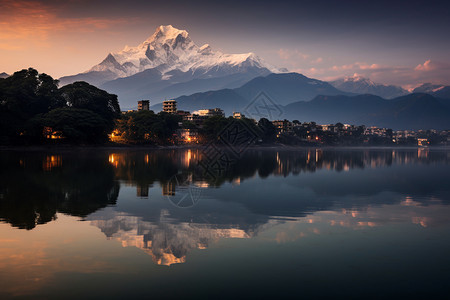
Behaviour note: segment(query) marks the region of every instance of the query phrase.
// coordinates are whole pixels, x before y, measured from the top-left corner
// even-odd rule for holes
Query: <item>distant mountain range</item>
[[[395,129],[407,129],[411,130],[426,129],[437,129],[441,130],[450,128],[450,100],[446,99],[440,99],[427,94],[418,93],[399,97],[389,100],[384,99],[378,96],[370,95],[344,96],[318,96],[311,101],[305,102],[299,101],[285,106],[283,118],[300,120],[301,122],[308,121],[315,121],[321,124],[326,124],[340,122],[352,124],[383,127]]]
[[[348,77],[329,82],[335,87],[343,91],[352,93],[357,94],[370,94],[379,96],[388,99],[390,99],[408,94],[408,91],[398,86],[390,85],[385,85],[373,82],[370,79],[355,75],[356,76]]]
[[[4,72],[0,73],[0,78],[5,78],[9,77],[9,74],[8,74]]]
[[[251,110],[252,105],[262,105],[252,102],[257,93],[263,91],[270,99],[267,103],[269,107],[259,107],[263,109],[278,108],[281,113],[273,115],[273,119],[280,119],[299,120],[300,122],[313,121],[323,124],[342,122],[352,124],[385,127],[395,129],[450,129],[450,99],[445,99],[422,93],[414,93],[388,100],[378,96],[369,94],[357,95],[343,92],[322,81],[312,79],[296,73],[289,73],[285,74],[271,74],[267,76],[256,78],[239,88],[204,92],[176,98],[180,110],[194,111],[199,109],[221,107],[227,115],[231,115],[233,111],[245,112]],[[152,105],[153,110],[157,111],[161,110],[161,104]],[[258,119],[259,116],[247,115]]]
[[[122,107],[130,107],[135,106],[136,101],[142,99],[149,99],[160,102],[166,98],[172,98],[193,93],[214,89],[233,88],[238,87],[256,77],[284,71],[268,64],[253,53],[237,54],[225,54],[219,51],[215,51],[207,44],[199,47],[191,40],[187,31],[177,29],[170,25],[166,26],[159,26],[153,35],[136,47],[127,46],[120,52],[108,54],[103,61],[86,72],[75,75],[60,78],[60,84],[64,85],[76,81],[87,81],[119,96]]]
[[[235,111],[243,111],[262,90],[269,97],[271,102],[275,105],[285,105],[297,101],[308,101],[319,95],[352,95],[349,93],[343,92],[335,88],[327,82],[309,78],[297,73],[284,73],[282,74],[270,74],[266,76],[254,78],[239,88],[231,89],[226,89],[197,93],[187,96],[183,96],[176,98],[179,109],[192,111],[204,108],[208,108],[221,107],[228,115]],[[155,110],[161,110],[162,106],[160,103],[151,107]]]

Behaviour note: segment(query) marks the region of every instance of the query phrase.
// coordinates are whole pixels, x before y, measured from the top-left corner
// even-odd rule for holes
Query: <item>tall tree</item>
[[[80,109],[67,107],[53,110],[43,116],[42,117],[42,124],[50,127],[55,131],[60,131],[67,142],[80,143],[97,143],[104,142],[107,140],[110,129],[108,122],[98,114],[86,109]]]
[[[59,82],[46,74],[39,74],[37,70],[30,68],[16,72],[11,76],[0,80],[0,136],[0,143],[5,141],[14,142],[31,139],[30,133],[29,129],[34,127],[35,123],[29,121],[36,115],[46,113],[52,109],[64,106],[64,102],[59,93],[57,84]]]
[[[276,127],[272,124],[272,122],[265,118],[261,118],[258,123],[259,128],[262,132],[262,138],[263,142],[268,142],[266,143],[274,142],[276,139],[277,131]]]
[[[115,120],[120,117],[120,107],[118,101],[117,95],[107,93],[107,92],[85,82],[76,82],[60,88],[60,93],[67,105],[69,107],[81,109],[87,109],[101,116],[107,123],[111,132],[114,128]]]

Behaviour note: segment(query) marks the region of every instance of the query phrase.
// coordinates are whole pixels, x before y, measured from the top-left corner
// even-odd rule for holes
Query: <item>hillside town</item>
[[[242,145],[281,145],[306,146],[449,146],[449,130],[445,127],[441,130],[434,130],[429,125],[427,130],[402,130],[396,131],[391,128],[373,127],[378,121],[373,121],[368,124],[347,124],[343,122],[321,124],[308,114],[301,118],[288,120],[288,114],[281,113],[275,117],[247,110],[248,106],[241,111],[229,111],[222,106],[209,108],[205,105],[197,105],[195,111],[180,110],[176,100],[166,100],[161,104],[162,111],[156,113],[151,109],[150,100],[140,100],[137,104],[137,110],[121,111],[117,95],[109,93],[85,82],[77,82],[58,88],[58,81],[49,76],[34,69],[30,68],[16,72],[11,76],[0,80],[0,91],[3,98],[0,107],[0,146],[19,145],[109,145],[115,146],[128,145],[171,146],[216,143],[224,140],[224,135],[240,135]],[[226,133],[230,129],[235,131]]]
[[[435,130],[395,130],[370,126],[337,123],[335,124],[318,124],[314,122],[302,122],[295,120],[282,119],[270,121],[270,126],[273,131],[273,138],[270,142],[291,145],[381,145],[434,146],[446,146],[450,144],[450,131],[446,130],[441,131]],[[168,114],[178,118],[178,128],[168,142],[172,144],[198,144],[205,141],[203,134],[205,126],[205,121],[218,121],[226,118],[224,111],[219,108],[202,109],[191,112],[183,110],[177,110],[177,100],[165,100],[162,105],[163,111],[159,114]],[[129,116],[146,111],[150,112],[150,100],[140,100],[137,110],[122,111],[122,116]],[[257,126],[262,119],[258,120],[247,116],[240,112],[234,112],[227,119],[246,120]],[[123,143],[127,142],[118,128],[110,136],[111,142]],[[268,141],[258,139],[256,143],[263,143]]]

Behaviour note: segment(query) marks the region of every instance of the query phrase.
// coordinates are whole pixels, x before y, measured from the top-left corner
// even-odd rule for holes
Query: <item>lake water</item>
[[[443,299],[449,297],[450,287],[450,150],[421,148],[417,149],[338,149],[248,150],[240,157],[207,150],[151,150],[1,151],[0,159],[0,298],[50,299],[149,298],[210,299],[229,298],[380,299]]]

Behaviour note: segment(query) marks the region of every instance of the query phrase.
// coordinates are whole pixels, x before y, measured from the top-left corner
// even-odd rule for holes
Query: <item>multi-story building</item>
[[[287,132],[292,132],[293,130],[293,126],[292,122],[289,121],[285,119],[286,120],[278,120],[272,121],[272,124],[277,128],[278,134],[284,133]]]
[[[138,101],[138,111],[147,110],[147,111],[150,110],[150,101],[148,100],[142,100]]]
[[[387,135],[387,128],[380,128],[373,126],[371,127],[369,127],[365,128],[364,135],[372,135],[382,137],[386,137]]]
[[[196,115],[207,117],[218,116],[225,116],[225,115],[222,109],[218,108],[213,108],[215,109],[204,109],[196,111],[195,111],[191,114]]]
[[[177,104],[176,100],[165,100],[167,101],[163,101],[163,112],[170,113],[168,114],[173,114],[177,113]]]
[[[428,146],[429,144],[428,139],[426,138],[418,138],[417,141],[418,142],[418,146]]]
[[[195,124],[201,124],[204,120],[208,118],[209,117],[196,114],[192,113],[194,114],[188,114],[190,115],[183,116],[183,120],[185,120],[191,122]]]
[[[190,114],[190,112],[188,111],[181,110],[177,110],[176,115],[178,115],[182,117],[183,119],[187,118]]]

